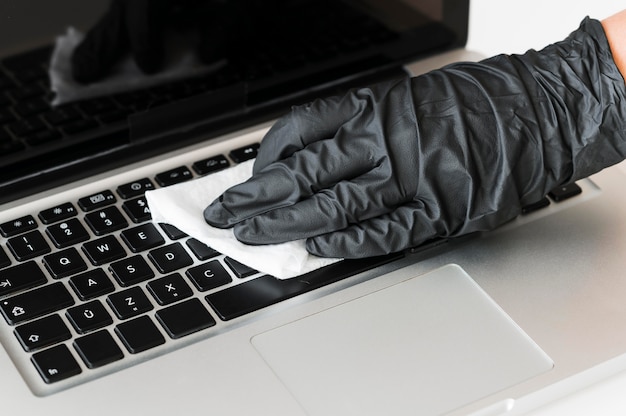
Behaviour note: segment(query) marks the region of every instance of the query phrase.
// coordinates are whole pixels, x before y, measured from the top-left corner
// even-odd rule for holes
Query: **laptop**
[[[241,2],[262,22],[272,21],[283,30],[308,28],[307,42],[326,40],[294,55],[295,38],[275,31],[271,51],[245,50],[264,60],[263,75],[253,58],[244,59],[246,66],[226,65],[208,75],[156,87],[51,107],[47,68],[54,38],[70,25],[86,31],[106,9],[108,2],[61,1],[2,5],[2,15],[12,17],[3,24],[2,102],[11,107],[3,113],[0,148],[0,384],[3,413],[14,414],[77,415],[207,413],[240,415],[521,414],[623,370],[626,362],[624,258],[626,215],[615,208],[626,202],[623,174],[615,167],[553,192],[518,218],[493,232],[431,243],[389,256],[339,262],[294,279],[278,280],[230,259],[168,224],[153,223],[143,192],[196,179],[253,158],[265,131],[291,105],[383,79],[420,73],[457,60],[478,59],[465,49],[469,11],[468,0],[400,1],[311,1]],[[278,18],[258,12],[277,5],[286,11]],[[259,31],[256,40],[273,35]]]

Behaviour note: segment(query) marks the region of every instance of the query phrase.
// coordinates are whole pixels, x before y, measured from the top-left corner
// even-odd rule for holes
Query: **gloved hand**
[[[72,56],[73,76],[76,81],[82,83],[89,83],[103,78],[124,55],[130,52],[139,68],[148,75],[161,69],[165,55],[164,46],[169,31],[185,32],[190,38],[190,47],[194,47],[200,62],[209,63],[227,57],[229,51],[236,51],[243,42],[238,35],[244,31],[234,29],[237,2],[227,2],[207,0],[112,0],[109,9],[87,34]]]
[[[318,256],[353,258],[397,252],[436,237],[458,236],[475,231],[492,229],[518,216],[522,206],[538,201],[552,188],[587,176],[626,158],[626,94],[624,82],[611,57],[602,29],[598,21],[588,19],[565,41],[519,56],[498,56],[482,62],[458,64],[411,79],[399,80],[352,91],[344,96],[318,100],[309,105],[294,108],[291,113],[278,121],[263,139],[251,179],[228,190],[205,210],[205,219],[211,225],[222,228],[233,227],[237,238],[247,244],[267,244],[305,238],[307,250]]]

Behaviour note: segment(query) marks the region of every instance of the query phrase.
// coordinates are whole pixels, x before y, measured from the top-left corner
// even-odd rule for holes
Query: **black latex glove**
[[[233,30],[236,12],[236,2],[226,2],[215,0],[112,0],[109,9],[87,34],[72,56],[73,76],[76,81],[83,83],[93,82],[106,76],[114,65],[124,56],[130,52],[139,68],[148,75],[159,70],[163,64],[165,52],[164,46],[169,31],[185,32],[190,38],[190,47],[194,48],[201,62],[209,63],[228,56],[228,50],[236,50],[240,43],[236,34],[243,32]]]
[[[305,238],[308,251],[321,256],[353,258],[397,252],[436,237],[458,236],[475,231],[492,229],[520,214],[522,206],[539,200],[554,187],[582,178],[624,159],[626,152],[626,97],[624,81],[613,61],[600,22],[588,19],[565,41],[519,56],[498,56],[479,63],[458,64],[411,79],[395,81],[353,91],[344,96],[315,101],[309,105],[295,108],[273,126],[262,142],[251,179],[228,190],[205,210],[205,221],[216,227],[235,227],[235,236],[246,244],[265,244]]]

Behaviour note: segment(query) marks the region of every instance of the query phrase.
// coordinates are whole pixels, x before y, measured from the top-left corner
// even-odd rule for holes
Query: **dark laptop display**
[[[35,49],[3,58],[0,67],[0,204],[61,184],[201,140],[280,115],[292,105],[318,96],[337,92],[348,87],[400,75],[400,65],[421,56],[464,45],[466,39],[468,0],[434,0],[429,2],[354,0],[282,0],[262,1],[240,0],[222,16],[213,16],[229,30],[225,52],[227,64],[215,73],[167,85],[52,107],[48,67],[54,39]],[[38,24],[33,16],[32,21],[12,20],[4,30]],[[62,18],[68,14],[61,5],[49,19]],[[75,22],[76,27],[85,27],[84,22]],[[32,16],[41,13],[33,7]]]

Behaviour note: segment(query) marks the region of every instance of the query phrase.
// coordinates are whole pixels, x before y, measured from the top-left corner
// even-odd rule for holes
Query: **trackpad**
[[[253,345],[307,412],[311,415],[324,415],[441,414],[455,409],[549,370],[553,367],[553,362],[459,266],[450,265],[414,278],[256,336],[252,340]]]

